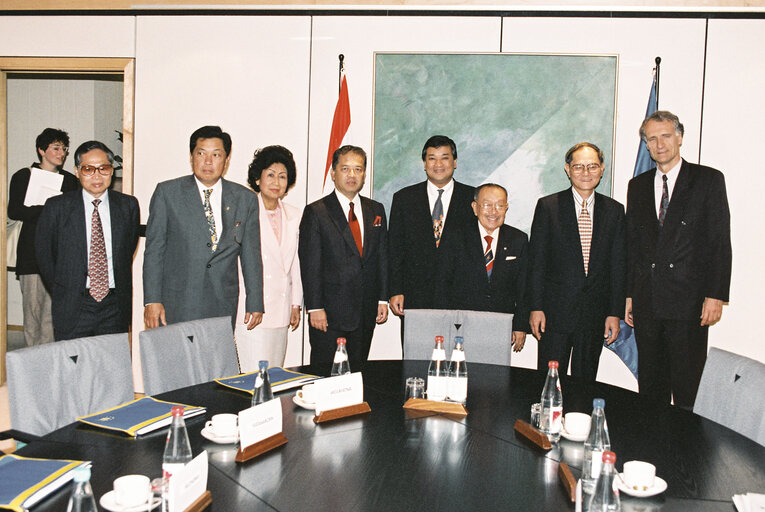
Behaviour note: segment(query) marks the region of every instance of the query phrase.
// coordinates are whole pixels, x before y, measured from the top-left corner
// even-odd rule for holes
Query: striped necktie
[[[487,244],[487,246],[484,255],[485,264],[488,277],[490,278],[492,273],[493,268],[494,256],[492,250],[492,243],[493,239],[491,235],[486,235],[484,238]]]

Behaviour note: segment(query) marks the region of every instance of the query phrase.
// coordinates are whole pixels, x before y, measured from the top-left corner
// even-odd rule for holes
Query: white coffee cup
[[[570,412],[565,415],[564,420],[565,430],[573,436],[582,437],[587,436],[589,432],[591,420],[590,415],[578,412]]]
[[[206,427],[215,437],[231,437],[236,436],[238,431],[237,426],[238,416],[235,414],[230,414],[226,413],[222,414],[213,415],[211,420],[206,422]]]
[[[623,479],[626,486],[634,490],[641,491],[646,491],[654,486],[655,476],[655,466],[647,462],[633,460],[624,463],[623,470]]]
[[[315,393],[314,384],[305,384],[301,389],[297,391],[297,395],[300,400],[306,403],[312,404],[315,403]]]
[[[151,490],[150,479],[143,475],[133,474],[120,477],[114,480],[113,486],[116,503],[124,507],[133,507],[147,503],[151,495]]]

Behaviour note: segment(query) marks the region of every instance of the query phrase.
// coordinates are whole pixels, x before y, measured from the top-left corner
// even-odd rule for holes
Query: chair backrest
[[[37,435],[44,435],[83,416],[130,401],[134,397],[129,338],[127,333],[60,341],[11,351],[6,354],[11,425],[14,429]]]
[[[712,347],[707,358],[693,410],[697,414],[723,425],[765,446],[765,399],[762,394],[765,387],[765,365],[752,359]]]
[[[239,368],[230,317],[219,317],[178,323],[143,331],[139,335],[144,391],[149,396],[180,388],[238,374]]]
[[[509,366],[511,361],[512,314],[459,310],[414,310],[410,309],[405,312],[404,331],[404,360],[429,360],[431,357],[435,336],[444,335],[447,358],[452,348],[454,337],[463,336],[465,344],[466,361],[471,362],[505,365]]]

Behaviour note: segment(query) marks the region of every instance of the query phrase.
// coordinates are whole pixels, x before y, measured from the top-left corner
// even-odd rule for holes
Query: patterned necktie
[[[586,198],[583,202],[582,208],[578,218],[578,223],[584,266],[585,275],[588,275],[588,269],[592,235],[592,221],[587,206],[587,201]]]
[[[92,201],[94,208],[91,220],[91,242],[88,269],[88,275],[90,279],[90,287],[89,292],[95,301],[101,302],[108,293],[109,287],[107,256],[101,220],[98,210],[98,205],[102,202],[98,198]]]
[[[493,268],[493,264],[494,258],[493,253],[491,248],[493,239],[491,235],[486,235],[484,238],[487,244],[486,250],[484,254],[485,265],[488,276],[490,279]]]
[[[445,190],[441,189],[438,192],[438,197],[435,203],[432,214],[433,229],[436,245],[438,247],[440,243],[443,226],[443,210],[442,195]]]
[[[348,218],[349,225],[356,245],[360,255],[363,255],[362,248],[362,240],[359,222],[354,212],[354,206],[353,202],[348,203],[350,206]]]
[[[210,234],[212,251],[215,252],[217,248],[217,243],[218,239],[217,234],[215,220],[212,209],[210,201],[210,196],[214,189],[204,189],[204,209],[208,224],[209,232]]]
[[[658,221],[660,226],[663,226],[664,221],[666,216],[669,204],[669,195],[668,191],[667,178],[666,174],[662,175],[663,184],[663,188],[658,216]]]

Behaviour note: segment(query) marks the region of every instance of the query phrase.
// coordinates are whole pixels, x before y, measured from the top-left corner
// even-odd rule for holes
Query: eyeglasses
[[[96,171],[102,176],[110,176],[114,171],[113,165],[109,164],[99,165],[101,166],[82,165],[79,167],[79,171],[82,175],[86,176],[90,176],[94,175]]]
[[[601,168],[601,164],[597,164],[593,163],[594,164],[587,164],[586,166],[582,164],[576,164],[570,165],[570,169],[575,173],[582,173],[586,169],[588,172],[593,173],[598,172]]]
[[[508,203],[489,203],[483,202],[478,205],[482,211],[505,211],[508,207]]]

